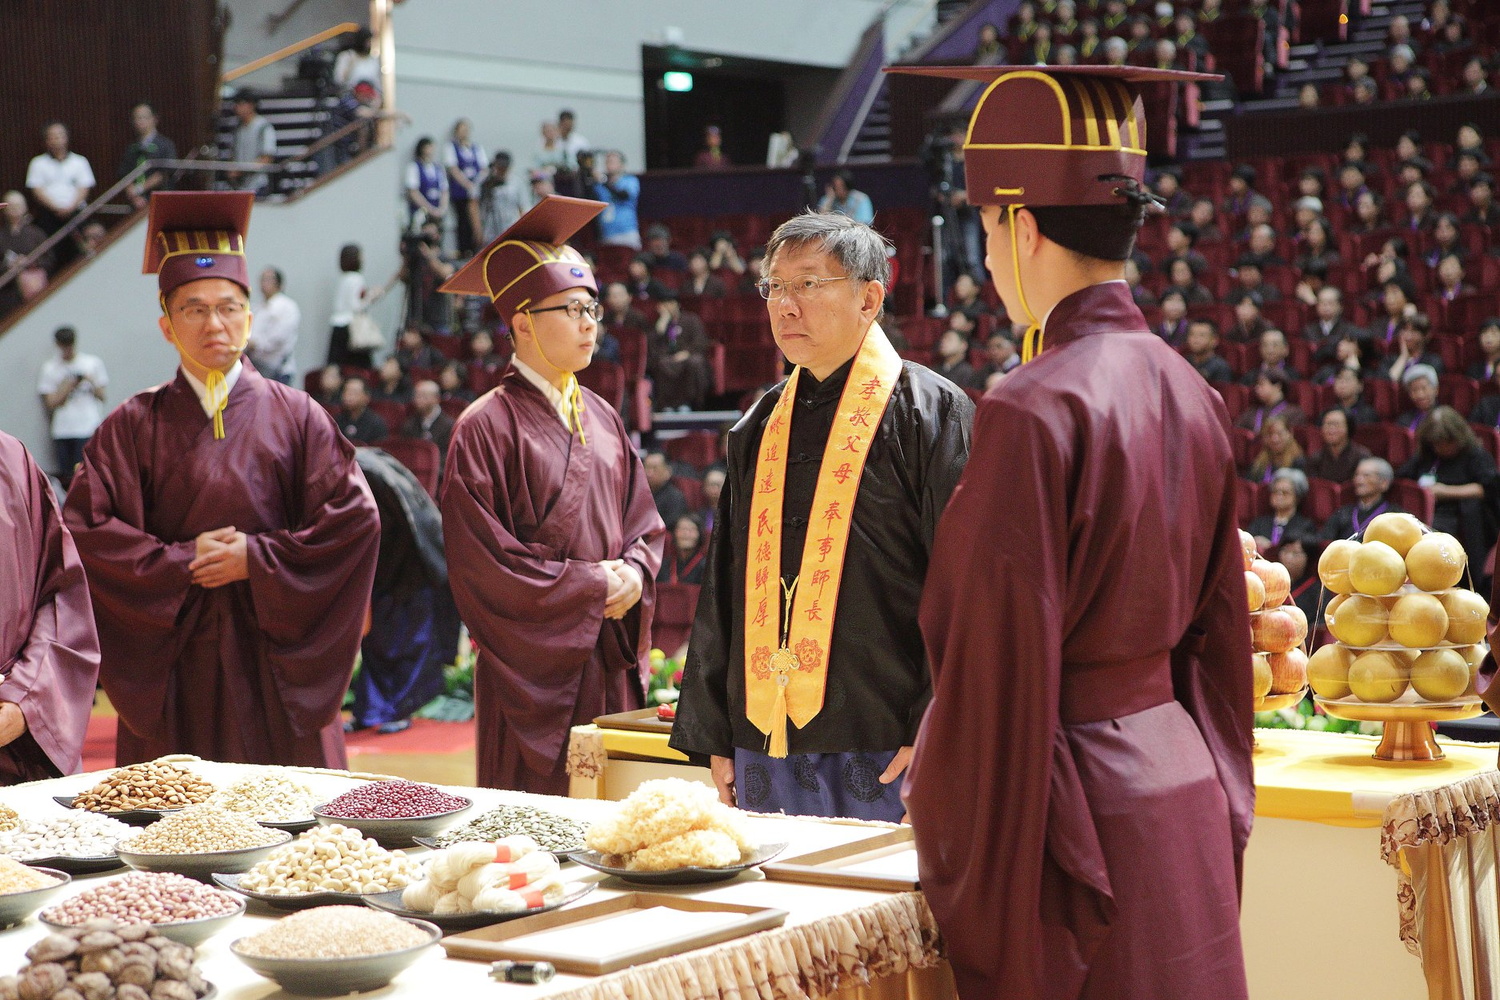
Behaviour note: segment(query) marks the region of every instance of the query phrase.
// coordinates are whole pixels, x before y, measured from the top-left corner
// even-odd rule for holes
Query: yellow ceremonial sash
[[[861,344],[840,399],[820,467],[798,579],[784,586],[781,579],[781,540],[784,485],[792,411],[802,367],[794,369],[771,413],[758,452],[752,500],[745,583],[745,681],[747,717],[768,737],[768,755],[780,758],[787,756],[787,719],[801,728],[819,713],[823,704],[834,620],[854,506],[864,464],[901,370],[901,360],[878,324],[872,324]]]

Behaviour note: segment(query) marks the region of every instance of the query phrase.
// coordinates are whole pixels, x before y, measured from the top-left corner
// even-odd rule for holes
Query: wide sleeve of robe
[[[1059,727],[1059,694],[1069,546],[1067,505],[1037,489],[1015,489],[1017,483],[1068,483],[1072,464],[1064,441],[1056,440],[1042,417],[991,395],[979,405],[967,470],[945,513],[950,523],[974,528],[940,534],[933,560],[944,572],[928,574],[920,621],[930,657],[934,697],[917,741],[916,762],[904,788],[919,846],[923,885],[941,888],[929,898],[944,929],[967,927],[972,932],[946,935],[946,944],[955,961],[992,970],[995,981],[1010,984],[1018,997],[1037,997],[1041,952],[1003,942],[1036,942],[1053,769],[1073,765]],[[975,850],[1008,860],[1016,893],[1007,896],[968,859]],[[952,783],[922,782],[922,770],[944,768],[965,774],[968,794],[952,795]],[[1026,665],[1024,669],[972,669],[982,663]],[[1108,896],[1107,875],[1100,870],[1095,887]],[[941,817],[942,822],[922,823],[924,817]]]
[[[257,625],[269,644],[269,664],[279,684],[280,697],[298,735],[312,735],[337,717],[359,647],[376,569],[380,533],[379,510],[352,447],[329,416],[307,398],[301,412],[304,480],[296,494],[298,503],[291,526],[247,536],[248,579]]]
[[[165,542],[146,530],[147,518],[144,449],[149,448],[149,435],[144,426],[149,411],[136,399],[128,400],[106,419],[89,441],[67,497],[63,516],[82,556],[97,620],[115,623],[132,666],[126,682],[132,694],[126,700],[160,706],[182,637],[174,627],[192,586],[189,565],[196,556],[196,541]]]
[[[0,699],[20,706],[28,731],[0,751],[0,779],[33,780],[78,772],[99,666],[99,649],[87,583],[75,544],[63,521],[47,478],[18,441],[0,433],[0,569],[9,585],[0,589]]]

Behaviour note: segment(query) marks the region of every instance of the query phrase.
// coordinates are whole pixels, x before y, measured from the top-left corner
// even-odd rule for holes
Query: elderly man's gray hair
[[[823,214],[808,212],[794,217],[781,225],[774,231],[766,247],[766,260],[770,265],[783,247],[798,249],[814,246],[837,259],[847,275],[856,281],[879,281],[889,292],[890,284],[890,266],[887,254],[888,241],[870,227],[841,214]]]
[[[1292,468],[1283,468],[1276,471],[1272,477],[1272,482],[1281,481],[1287,481],[1292,487],[1296,497],[1299,502],[1306,496],[1310,489],[1310,483],[1305,473],[1300,470]]]
[[[1359,465],[1368,465],[1375,475],[1387,486],[1395,479],[1393,466],[1386,460],[1377,456],[1360,460]]]

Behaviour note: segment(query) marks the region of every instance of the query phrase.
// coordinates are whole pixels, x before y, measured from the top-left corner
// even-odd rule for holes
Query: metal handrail
[[[344,22],[300,41],[289,45],[223,74],[222,83],[229,83],[290,56],[340,35],[360,30],[360,26],[352,22]]]
[[[301,153],[275,164],[200,160],[156,159],[144,161],[99,197],[90,202],[62,227],[29,254],[18,261],[7,271],[0,275],[0,289],[12,282],[60,243],[75,232],[89,219],[142,175],[155,170],[173,170],[203,172],[236,172],[278,174],[287,172],[292,165],[303,163],[332,144],[362,128],[369,127],[379,120],[403,117],[399,113],[382,111],[365,118],[360,118],[319,139]]]

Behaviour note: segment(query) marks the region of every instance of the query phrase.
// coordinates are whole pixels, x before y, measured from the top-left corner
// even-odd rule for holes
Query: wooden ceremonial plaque
[[[784,910],[669,895],[634,892],[589,904],[574,906],[446,937],[440,942],[450,958],[489,962],[501,959],[551,962],[559,971],[581,975],[600,975],[781,926],[788,915]]]
[[[893,892],[913,891],[919,889],[914,841],[911,827],[905,826],[877,836],[826,849],[765,864],[761,869],[769,880],[797,882],[834,887]]]

